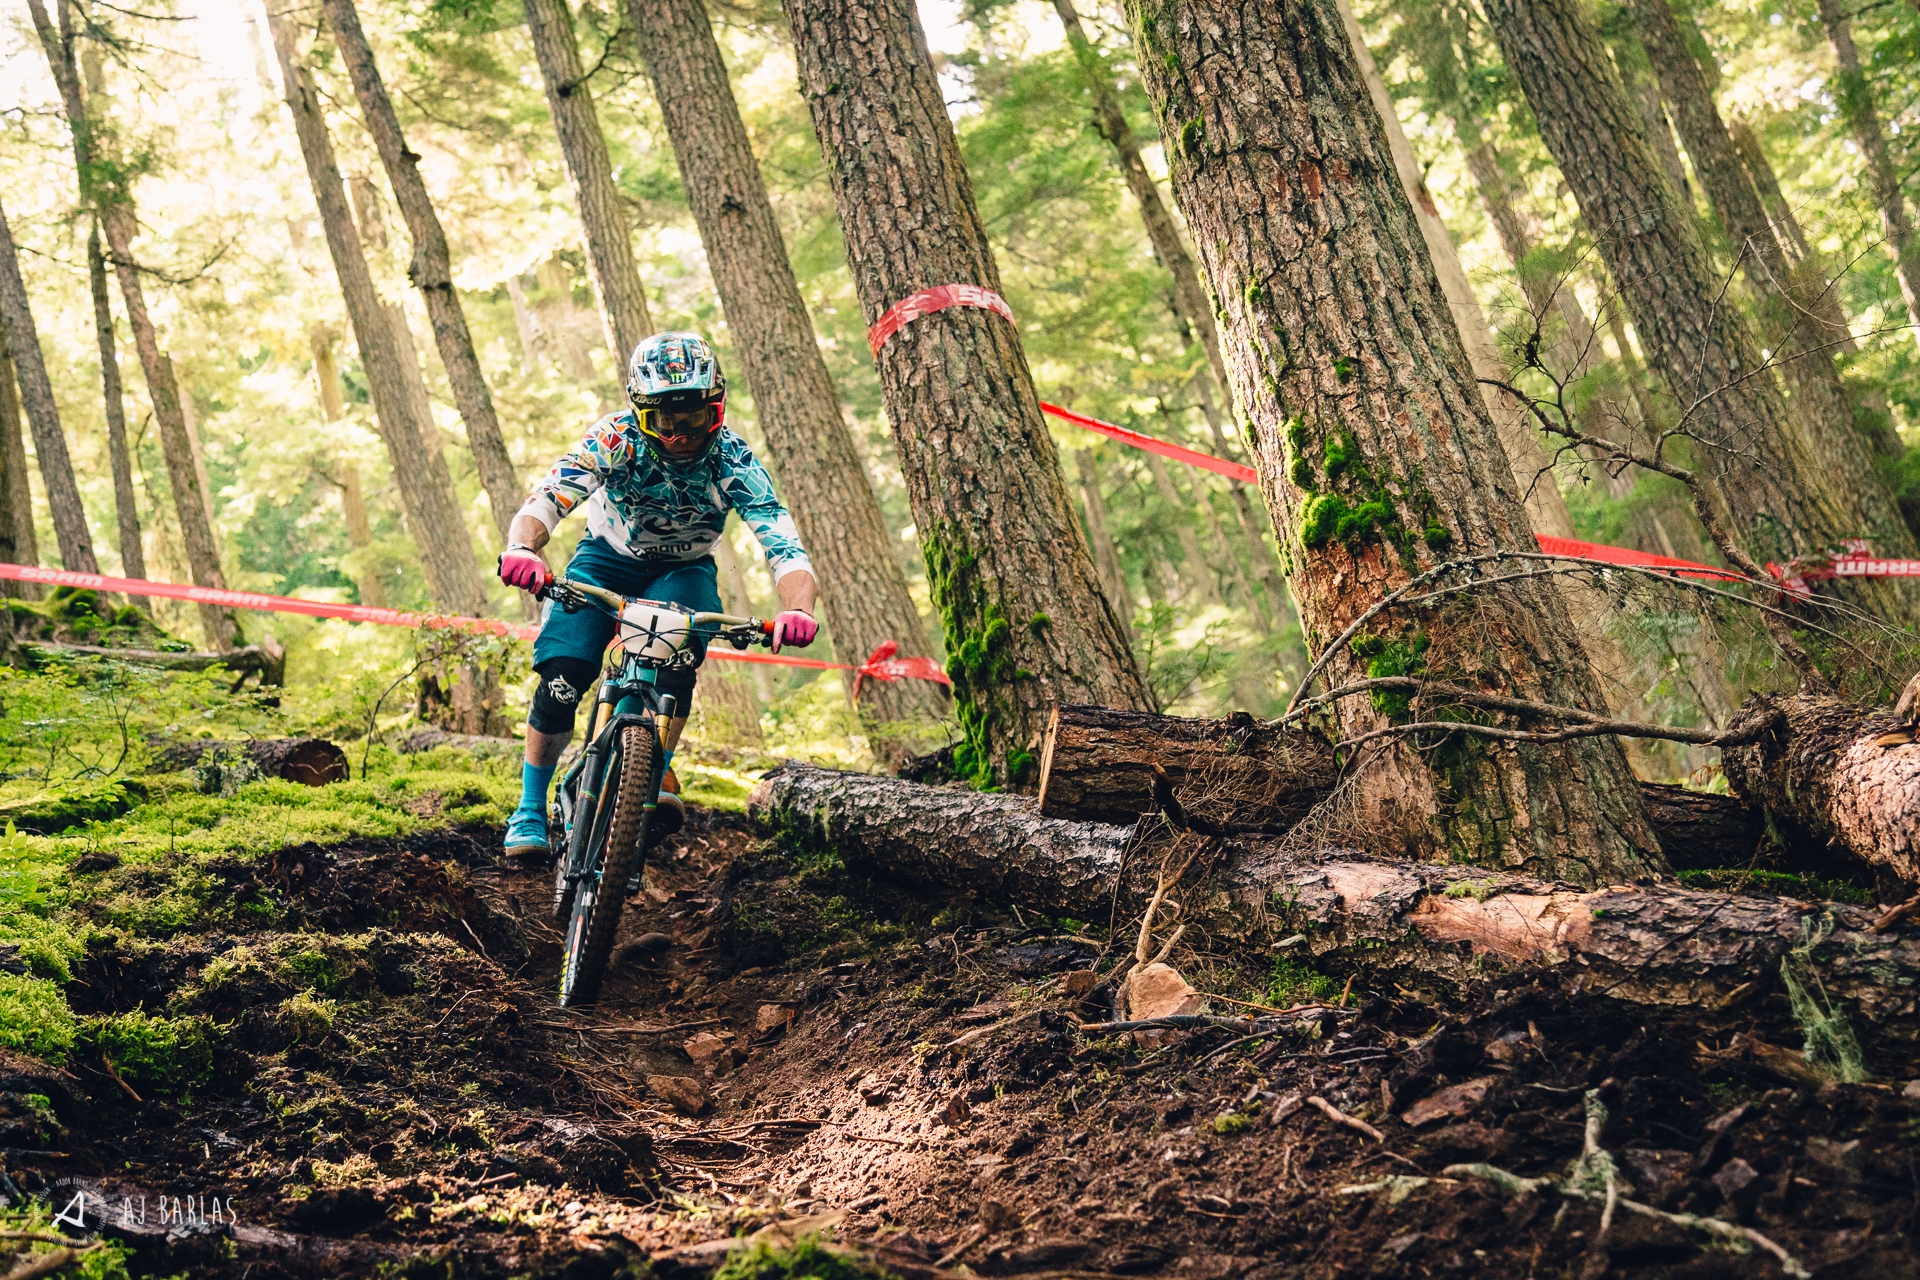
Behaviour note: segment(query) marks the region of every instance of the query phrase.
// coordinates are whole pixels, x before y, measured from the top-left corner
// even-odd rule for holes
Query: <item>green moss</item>
[[[332,1032],[339,1007],[337,1001],[317,996],[312,991],[305,991],[288,998],[280,1004],[275,1018],[280,1029],[296,1041],[314,1043],[324,1041]]]
[[[894,1280],[893,1273],[861,1257],[826,1244],[817,1236],[806,1236],[789,1248],[776,1247],[763,1242],[735,1250],[714,1276],[714,1280]]]
[[[63,1061],[76,1036],[76,1021],[62,992],[53,983],[26,976],[0,973],[0,1045],[55,1062]]]
[[[1204,145],[1204,127],[1202,121],[1197,117],[1183,126],[1180,135],[1182,149],[1189,158],[1197,159],[1201,156]]]
[[[1479,902],[1484,902],[1497,894],[1498,890],[1490,880],[1464,880],[1449,883],[1444,890],[1444,896],[1451,898],[1462,899],[1470,897]]]
[[[1875,899],[1870,891],[1857,886],[1808,875],[1739,869],[1712,868],[1679,871],[1677,879],[1688,888],[1738,893],[1749,892],[1775,894],[1800,900],[1835,901],[1861,906],[1870,905]]]
[[[1329,481],[1336,479],[1347,470],[1358,454],[1357,445],[1351,433],[1342,432],[1328,437],[1323,446],[1323,463]]]
[[[1304,418],[1297,415],[1287,420],[1284,427],[1285,438],[1290,449],[1296,453],[1303,454],[1307,452],[1310,441],[1308,430]],[[1278,389],[1274,388],[1276,395]]]
[[[1294,455],[1289,465],[1289,478],[1295,486],[1303,490],[1311,490],[1314,486],[1314,476],[1310,465],[1304,457]]]
[[[164,1095],[181,1095],[210,1078],[217,1035],[209,1018],[198,1016],[175,1018],[151,1016],[142,1010],[124,1014],[84,1019],[75,1040],[77,1053],[99,1055],[110,1061],[125,1080]]]
[[[1049,615],[1042,613],[1035,613],[1029,621],[1028,628],[1030,634],[1037,638],[1043,637],[1046,631],[1052,625]]]
[[[1344,386],[1351,382],[1358,370],[1358,363],[1351,357],[1345,355],[1334,358],[1333,367],[1338,383]]]
[[[1037,766],[1038,758],[1033,753],[1015,748],[1009,748],[1006,753],[1006,771],[1005,776],[1007,785],[1016,786],[1024,783]]]
[[[1223,1113],[1215,1117],[1209,1126],[1214,1134],[1224,1137],[1234,1137],[1254,1130],[1258,1124],[1258,1112],[1251,1114],[1236,1111]]]
[[[1013,626],[998,602],[990,599],[975,555],[960,546],[951,526],[932,529],[924,544],[931,598],[942,619],[956,714],[964,739],[954,750],[956,772],[969,784],[982,787],[993,785],[995,760],[990,744],[1002,713],[998,704],[1004,694],[1003,687],[1018,677],[1019,668],[1012,650]]]
[[[1424,655],[1430,647],[1430,637],[1417,633],[1404,641],[1366,634],[1355,637],[1349,644],[1350,653],[1366,663],[1367,678],[1389,678],[1416,674],[1424,662]],[[1396,721],[1403,719],[1410,713],[1412,693],[1399,690],[1374,690],[1370,696],[1374,710]]]
[[[1320,999],[1334,988],[1333,979],[1316,971],[1308,964],[1282,955],[1274,960],[1269,976],[1267,992],[1268,1002],[1277,1007],[1284,1008],[1291,1005]]]

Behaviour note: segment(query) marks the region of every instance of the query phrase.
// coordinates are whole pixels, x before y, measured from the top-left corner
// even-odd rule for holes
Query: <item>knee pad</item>
[[[676,669],[660,672],[656,682],[656,688],[661,694],[673,696],[676,700],[675,718],[681,718],[688,715],[692,702],[698,671],[691,669]]]
[[[575,658],[558,657],[549,659],[535,668],[539,679],[528,718],[529,727],[544,734],[571,735],[580,703],[599,672],[596,663]]]

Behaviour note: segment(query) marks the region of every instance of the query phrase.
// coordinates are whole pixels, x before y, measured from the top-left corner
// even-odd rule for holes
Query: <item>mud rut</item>
[[[1224,1032],[1177,1033],[1160,1045],[1084,1038],[1073,1027],[1104,1010],[1065,996],[1065,975],[1094,963],[1096,948],[979,908],[909,901],[794,860],[727,815],[699,814],[650,869],[599,1011],[569,1022],[551,1009],[559,934],[546,918],[548,872],[495,864],[486,830],[373,846],[295,849],[218,870],[232,900],[275,904],[277,932],[200,935],[88,958],[73,989],[80,1013],[168,1007],[208,1013],[226,1029],[208,1081],[183,1102],[137,1101],[94,1061],[61,1073],[25,1058],[0,1057],[0,1144],[15,1188],[60,1206],[85,1191],[89,1226],[135,1244],[137,1272],[215,1276],[706,1274],[747,1234],[775,1244],[824,1227],[909,1280],[968,1270],[994,1276],[1164,1275],[1196,1280],[1333,1276],[1743,1276],[1783,1274],[1765,1252],[1734,1252],[1702,1231],[1622,1211],[1601,1232],[1603,1206],[1442,1171],[1479,1161],[1528,1177],[1563,1177],[1582,1150],[1591,1089],[1609,1113],[1599,1138],[1639,1203],[1750,1225],[1815,1275],[1920,1276],[1912,1241],[1920,1206],[1920,1085],[1792,1083],[1739,1052],[1708,1058],[1680,1012],[1668,1026],[1623,1022],[1594,1003],[1543,991],[1506,991],[1479,1007],[1448,1010],[1377,992],[1362,1013],[1326,1010],[1316,1038],[1234,1046]],[[297,981],[276,964],[297,950],[334,994],[334,1014],[291,1026],[283,999]],[[1327,1117],[1311,1097],[1377,1125],[1384,1143]],[[54,1120],[33,1115],[29,1095],[51,1098]]]

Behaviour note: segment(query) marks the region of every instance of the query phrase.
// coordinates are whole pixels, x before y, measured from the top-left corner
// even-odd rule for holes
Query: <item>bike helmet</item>
[[[630,361],[627,391],[639,427],[650,447],[672,462],[685,464],[705,458],[724,423],[726,382],[713,348],[698,334],[670,331],[649,336],[636,347]]]

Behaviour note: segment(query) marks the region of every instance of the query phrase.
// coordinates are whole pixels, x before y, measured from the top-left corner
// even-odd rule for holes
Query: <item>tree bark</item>
[[[430,424],[420,422],[389,319],[376,290],[360,243],[311,74],[296,56],[293,31],[282,13],[270,14],[269,25],[309,179],[355,336],[405,512],[435,605],[452,613],[478,615],[487,612],[486,594],[475,564],[470,535],[460,511],[437,439],[428,435]]]
[[[965,741],[962,772],[1017,783],[1030,779],[1047,713],[1060,700],[1144,708],[1149,696],[1082,536],[1017,333],[1002,317],[982,308],[952,307],[905,324],[877,352],[881,384],[928,565],[933,598],[945,625],[948,667]],[[1000,292],[1001,285],[916,13],[907,0],[796,0],[789,8],[802,90],[822,144],[866,321],[871,327],[895,304],[932,285],[965,284]]]
[[[189,452],[206,521],[210,529],[217,529],[217,521],[203,441],[198,431],[197,415],[191,391],[182,385],[170,355],[162,355],[167,378],[178,390],[178,400]]]
[[[1825,283],[1797,269],[1784,252],[1715,103],[1705,72],[1686,44],[1666,0],[1632,0],[1638,31],[1699,179],[1720,220],[1771,331],[1769,341],[1791,394],[1795,419],[1821,441],[1820,452],[1834,466],[1855,469],[1844,481],[1849,487],[1870,485],[1877,476],[1868,449],[1860,446],[1854,413],[1830,353],[1850,335],[1844,322],[1834,327],[1819,312],[1820,298],[1831,295]]]
[[[1710,1025],[1786,1024],[1792,1017],[1780,975],[1784,961],[1818,980],[1833,1007],[1845,1013],[1863,1043],[1897,1061],[1920,1039],[1920,932],[1872,933],[1873,912],[1835,903],[1815,904],[1657,886],[1579,891],[1550,881],[1319,849],[1303,854],[1277,840],[1247,837],[1220,842],[1179,892],[1189,928],[1255,942],[1304,934],[1304,951],[1322,971],[1347,971],[1456,996],[1495,983],[1511,971],[1560,978],[1592,997],[1658,1012],[1681,1008]],[[1150,900],[1167,846],[1142,843],[1130,827],[1043,819],[1029,800],[786,764],[765,776],[750,800],[750,813],[761,829],[802,850],[830,850],[857,873],[950,896],[956,892],[1121,928]]]
[[[1279,631],[1297,620],[1270,538],[1271,524],[1263,512],[1256,517],[1245,483],[1229,481],[1228,489],[1239,527],[1253,561],[1255,573],[1265,594],[1269,611],[1268,634]],[[1220,413],[1207,387],[1199,387],[1204,416],[1219,455],[1235,462],[1244,461],[1225,433]],[[1222,394],[1227,394],[1222,383]]]
[[[98,218],[93,219],[87,245],[90,287],[101,367],[108,451],[114,486],[118,540],[124,577],[146,580],[147,575],[134,476],[126,431],[124,396],[116,350],[116,340],[105,259],[101,244]],[[130,603],[143,610],[151,609],[150,601],[145,596],[129,596]]]
[[[509,454],[452,277],[449,244],[417,165],[420,157],[407,146],[371,48],[361,26],[353,0],[323,0],[326,15],[401,212],[406,221],[413,247],[408,276],[424,300],[454,401],[465,425],[479,476],[502,539],[524,495]]]
[[[1662,845],[1675,869],[1738,868],[1752,865],[1756,855],[1770,841],[1765,815],[1730,796],[1693,791],[1680,786],[1641,781],[1640,787],[1647,804],[1649,817],[1661,837]]]
[[[1751,699],[1728,728],[1738,730],[1764,726],[1767,734],[1755,744],[1725,749],[1721,759],[1731,787],[1747,804],[1802,832],[1818,846],[1841,846],[1874,870],[1885,885],[1898,884],[1908,893],[1920,887],[1920,747],[1913,727],[1892,714],[1833,699],[1763,695]]]
[[[1152,808],[1153,767],[1158,764],[1208,817],[1224,822],[1293,825],[1333,787],[1340,770],[1331,745],[1316,733],[1270,729],[1243,713],[1222,720],[1193,719],[1078,705],[1055,707],[1043,744],[1037,810],[1042,817],[1109,823],[1129,823]]]
[[[412,731],[394,745],[400,754],[419,754],[445,746],[467,751],[481,757],[518,758],[523,755],[524,745],[515,738],[451,733],[434,727],[424,727]]]
[[[731,610],[757,616],[760,612],[750,589],[738,555],[735,549],[729,527],[715,545],[714,553],[727,594],[726,599]],[[773,701],[772,682],[763,664],[748,664],[755,696],[763,707]]]
[[[99,573],[99,569],[44,360],[5,210],[0,208],[0,324],[4,324],[13,359],[21,402],[30,429],[64,568],[74,572]]]
[[[348,540],[353,552],[365,554],[373,545],[371,523],[365,502],[359,465],[344,455],[334,458],[319,476],[338,491]],[[314,321],[308,333],[323,423],[331,426],[345,417],[345,406],[334,348],[336,336],[328,326]],[[360,571],[352,574],[361,604],[383,608],[388,603],[378,569],[364,562]]]
[[[728,78],[727,69],[702,0],[629,0],[630,21],[653,84],[714,281],[770,453],[773,472],[819,575],[825,618],[842,659],[859,664],[883,641],[896,641],[901,656],[930,656],[936,653],[911,597],[877,498],[845,421]],[[879,757],[894,766],[909,756],[913,744],[887,728],[892,723],[931,725],[947,713],[947,699],[930,681],[867,682],[856,705]]]
[[[39,562],[23,433],[23,423],[11,350],[4,329],[0,326],[0,561],[36,566]],[[44,593],[40,584],[7,580],[0,583],[0,597],[39,600]]]
[[[614,183],[607,149],[580,59],[568,0],[524,0],[524,9],[558,139],[569,174],[586,240],[588,272],[600,305],[605,335],[612,356],[614,384],[624,387],[628,362],[639,343],[654,330],[648,305],[635,262],[625,205]]]
[[[1904,192],[1890,156],[1871,85],[1862,68],[1853,39],[1850,20],[1836,0],[1817,0],[1817,7],[1839,70],[1836,97],[1866,164],[1869,188],[1881,215],[1882,227],[1916,342],[1920,342],[1920,249]]]
[[[1202,344],[1214,385],[1224,390],[1230,386],[1220,345],[1214,307],[1203,288],[1197,269],[1174,220],[1144,162],[1141,151],[1116,94],[1110,73],[1087,37],[1072,0],[1052,0],[1093,100],[1093,128],[1113,149],[1124,180],[1136,203],[1156,257],[1173,278],[1172,304],[1177,316]]]
[[[1345,34],[1373,105],[1381,120],[1391,157],[1457,331],[1477,378],[1510,381],[1510,372],[1462,266],[1386,88],[1347,0],[1335,0]],[[1571,538],[1575,532],[1565,502],[1549,469],[1551,461],[1526,412],[1484,382],[1477,388],[1504,447],[1517,489],[1536,533]]]
[[[147,308],[132,241],[137,229],[131,195],[116,176],[105,185],[94,186],[103,169],[95,164],[99,129],[87,109],[73,52],[75,43],[68,8],[61,6],[61,26],[56,30],[40,0],[29,0],[29,9],[67,113],[77,169],[82,181],[81,202],[98,213],[133,333],[166,463],[190,575],[197,586],[226,589],[206,498],[195,471],[179,396]],[[231,609],[203,603],[198,611],[209,646],[222,650],[238,646],[241,628]]]
[[[1130,5],[1140,66],[1173,162],[1174,191],[1229,320],[1223,333],[1265,498],[1282,533],[1310,647],[1323,650],[1380,597],[1457,550],[1533,547],[1533,532],[1420,234],[1334,0],[1307,0],[1249,11],[1208,3],[1155,15]],[[1461,742],[1442,763],[1398,737],[1377,743],[1362,771],[1354,818],[1412,849],[1601,883],[1643,875],[1664,865],[1618,744],[1530,746],[1509,752]],[[1488,596],[1472,620],[1422,610],[1330,656],[1329,680],[1363,679],[1369,663],[1448,670],[1525,697],[1600,709],[1598,683],[1559,593],[1525,581],[1505,597]],[[1336,713],[1343,738],[1391,727],[1397,706],[1349,698]]]
[[[1796,427],[1772,372],[1763,366],[1752,333],[1736,309],[1723,305],[1690,211],[1658,173],[1645,127],[1608,62],[1599,36],[1568,0],[1488,0],[1487,15],[1512,70],[1621,290],[1654,368],[1697,433],[1694,464],[1721,510],[1712,513],[1756,560],[1785,560],[1854,537],[1869,536],[1880,555],[1911,556],[1915,547],[1883,480],[1863,463],[1864,445],[1851,440],[1853,457],[1824,457],[1832,442]],[[1902,620],[1920,613],[1920,580],[1858,579],[1847,595]],[[1849,483],[1865,469],[1867,483]]]
[[[253,761],[266,775],[314,787],[349,780],[349,763],[343,749],[329,740],[314,738],[282,738],[239,741],[189,740],[155,742],[151,763],[155,772],[173,772],[188,769],[210,755],[239,754]]]

